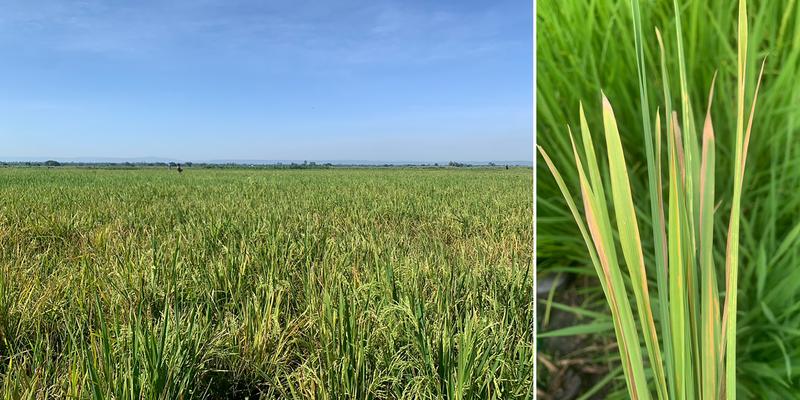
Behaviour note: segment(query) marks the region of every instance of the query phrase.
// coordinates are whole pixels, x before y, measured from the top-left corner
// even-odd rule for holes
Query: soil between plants
[[[537,394],[540,399],[567,400],[577,399],[586,393],[605,377],[613,366],[603,362],[603,358],[617,351],[616,344],[611,335],[582,335],[537,339],[537,359],[538,363]],[[580,319],[573,313],[551,308],[549,318],[544,326],[547,300],[547,294],[537,296],[537,310],[538,328],[541,333],[590,322],[587,318]],[[553,302],[581,308],[585,298],[581,293],[588,287],[599,285],[598,280],[588,277],[579,277],[570,281],[555,291],[553,298]],[[610,383],[593,395],[588,399],[604,399],[611,389]]]

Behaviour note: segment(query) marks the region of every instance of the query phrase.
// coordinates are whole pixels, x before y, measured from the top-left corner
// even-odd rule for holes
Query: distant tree
[[[169,162],[169,168],[173,168],[177,166],[178,165],[174,162]]]
[[[187,167],[192,167],[193,163],[191,162],[186,162],[185,165]]]
[[[62,165],[58,162],[54,160],[48,160],[43,164],[46,166],[52,167],[53,166],[58,166]]]
[[[497,165],[493,162],[489,162],[488,165],[490,166],[494,166]]]

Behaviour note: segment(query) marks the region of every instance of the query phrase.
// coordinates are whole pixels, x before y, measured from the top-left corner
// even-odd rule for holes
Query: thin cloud
[[[145,2],[111,6],[103,1],[39,1],[20,3],[6,11],[0,21],[0,40],[17,40],[21,30],[30,39],[27,45],[51,48],[58,51],[129,57],[173,54],[177,57],[194,48],[229,54],[241,54],[250,59],[280,63],[281,57],[330,64],[364,64],[405,62],[417,64],[457,58],[484,56],[522,43],[499,39],[500,33],[508,21],[492,17],[491,11],[472,15],[434,8],[435,4],[414,5],[404,2],[346,2],[338,3],[280,2],[276,3],[212,1]]]

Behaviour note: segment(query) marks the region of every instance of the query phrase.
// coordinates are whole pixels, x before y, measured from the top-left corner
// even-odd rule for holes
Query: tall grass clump
[[[633,27],[646,162],[653,258],[644,256],[651,247],[643,245],[632,187],[616,117],[610,101],[602,94],[602,123],[605,134],[605,164],[601,163],[595,151],[593,138],[582,104],[579,110],[582,151],[576,146],[571,130],[569,136],[578,179],[583,214],[579,210],[562,175],[544,149],[539,147],[540,153],[555,179],[579,228],[610,310],[628,395],[635,399],[661,399],[735,399],[737,392],[737,311],[741,202],[744,174],[757,96],[764,64],[748,107],[745,83],[747,74],[748,30],[746,2],[740,0],[738,9],[736,127],[733,132],[715,133],[711,110],[715,79],[711,80],[704,121],[700,130],[696,125],[687,84],[679,9],[676,4],[676,32],[680,90],[679,107],[673,109],[663,41],[660,32],[656,31],[660,47],[664,101],[664,116],[656,109],[654,121],[650,114],[639,2],[632,0]],[[718,205],[715,195],[716,135],[733,136],[733,176],[723,183],[731,182],[730,212],[725,243],[722,291],[718,285],[718,265],[715,261],[715,215]],[[651,295],[648,269],[655,278],[657,295]],[[666,175],[663,171],[662,142],[666,142]],[[628,286],[634,294],[631,302]]]
[[[743,178],[741,200],[737,329],[740,339],[737,344],[738,392],[745,398],[797,398],[800,391],[800,312],[800,200],[795,190],[800,184],[800,79],[800,2],[790,0],[748,2],[748,59],[751,63],[769,57],[754,120],[760,134],[752,136],[747,153],[747,172]],[[566,2],[544,0],[537,3],[537,141],[557,164],[574,159],[565,123],[579,127],[579,101],[595,98],[600,87],[612,101],[628,165],[646,264],[651,277],[656,278],[654,236],[651,215],[645,136],[640,129],[627,129],[643,125],[642,96],[638,78],[637,49],[633,26],[633,8],[630,0]],[[645,76],[654,78],[644,87],[649,100],[666,98],[680,99],[682,87],[677,83],[682,70],[689,99],[705,99],[713,76],[717,74],[714,99],[714,130],[722,133],[715,142],[715,169],[716,195],[725,200],[733,197],[736,136],[727,132],[736,132],[738,91],[737,3],[726,0],[660,0],[639,2],[641,37]],[[579,231],[557,185],[547,168],[537,169],[537,271],[575,274],[590,281],[596,276]],[[606,307],[601,285],[589,285],[581,289],[581,305],[575,314],[581,326],[596,332],[590,340],[598,342],[612,341],[613,331],[609,314],[592,312]],[[715,232],[725,232],[733,202],[723,200],[715,211]],[[745,94],[749,99],[757,84],[759,66],[748,64],[745,73]],[[579,188],[578,172],[572,168],[560,170],[568,188]],[[706,101],[693,101],[688,104],[694,116],[705,115]],[[715,265],[725,265],[725,246],[717,246],[712,254]],[[656,26],[662,30],[665,52],[677,56],[660,59]],[[663,93],[662,68],[674,78],[669,93]],[[603,124],[600,111],[585,114],[590,126]],[[544,306],[563,310],[563,299],[558,296]],[[679,63],[676,34],[681,27],[683,56]],[[540,349],[547,356],[557,351],[547,340]],[[605,365],[599,352],[590,360],[592,366]],[[651,292],[658,292],[658,285],[651,285]],[[653,120],[656,109],[648,109]],[[683,108],[678,99],[673,105]],[[613,376],[605,381],[618,382]]]

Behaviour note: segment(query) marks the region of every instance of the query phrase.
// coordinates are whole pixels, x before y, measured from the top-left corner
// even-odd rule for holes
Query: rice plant
[[[569,135],[581,193],[583,216],[575,203],[564,179],[544,149],[539,147],[540,153],[554,177],[578,226],[610,309],[628,394],[633,399],[651,399],[653,388],[658,399],[678,398],[731,399],[736,397],[737,284],[739,273],[739,241],[742,185],[757,96],[764,63],[745,120],[748,34],[746,1],[740,1],[738,12],[737,90],[734,169],[731,209],[726,238],[724,285],[725,300],[721,303],[714,254],[716,136],[711,114],[715,79],[711,81],[701,138],[696,130],[685,72],[679,9],[675,7],[680,90],[680,114],[672,108],[664,46],[661,50],[664,102],[663,135],[660,109],[651,121],[638,2],[634,0],[632,4],[635,44],[647,169],[654,256],[651,271],[655,270],[657,296],[651,297],[643,245],[619,128],[610,101],[602,95],[602,117],[608,163],[601,168],[594,147],[593,137],[582,106],[579,111],[583,151],[579,152],[570,130]],[[662,141],[666,141],[666,200],[663,192]],[[635,307],[631,306],[626,281],[632,289]],[[623,256],[617,254],[617,240]],[[610,203],[605,190],[610,189]],[[663,42],[657,30],[659,44]]]

